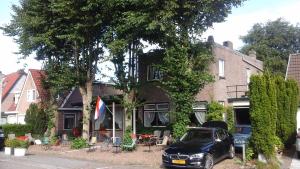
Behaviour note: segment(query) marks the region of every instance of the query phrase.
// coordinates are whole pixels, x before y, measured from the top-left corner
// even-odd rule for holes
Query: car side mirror
[[[221,142],[221,139],[217,138],[214,140],[217,142]]]

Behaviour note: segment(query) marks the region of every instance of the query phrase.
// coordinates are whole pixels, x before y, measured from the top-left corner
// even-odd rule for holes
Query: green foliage
[[[247,146],[246,151],[246,161],[251,161],[253,159],[255,154],[253,148],[251,146]]]
[[[6,125],[2,125],[2,127],[6,138],[7,137],[9,133],[10,134],[12,133],[16,135],[16,137],[20,136],[24,136],[27,133],[32,133],[32,126],[28,124],[4,124]]]
[[[227,107],[225,107],[226,115],[226,122],[228,126],[228,130],[230,133],[234,133],[235,132],[234,117],[234,112],[233,107],[229,106]]]
[[[250,116],[252,129],[252,133],[250,141],[253,148],[255,152],[264,154],[268,158],[272,158],[275,154],[275,149],[274,142],[276,135],[276,107],[277,107],[274,97],[276,97],[275,92],[274,80],[270,78],[270,74],[251,76],[250,89]]]
[[[276,135],[280,138],[282,143],[287,147],[291,146],[294,142],[296,125],[296,116],[298,104],[298,94],[299,94],[297,82],[293,80],[285,80],[282,77],[278,76],[275,77],[277,90],[277,102],[278,106],[277,121]]]
[[[287,62],[289,55],[293,53],[297,53],[300,49],[299,43],[300,33],[300,29],[299,24],[295,26],[284,20],[280,18],[279,19],[262,24],[263,23],[258,23],[254,25],[247,35],[242,37],[243,42],[246,44],[242,49],[242,52],[247,53],[253,48],[257,53],[257,58],[264,61],[264,66],[265,70],[269,70],[273,73],[278,73],[285,76]]]
[[[32,127],[32,133],[35,134],[43,135],[47,128],[47,124],[48,118],[46,112],[36,104],[30,104],[29,108],[27,109],[25,117],[25,121],[26,123],[31,125]]]
[[[122,145],[126,145],[131,145],[133,141],[131,137],[132,133],[132,129],[131,126],[128,126],[126,130],[123,138]],[[124,147],[122,146],[122,150],[125,151],[131,151],[135,150],[136,147],[135,146],[131,148],[127,147]]]
[[[7,138],[6,138],[4,142],[5,147],[12,147],[13,145],[12,140],[11,140]]]
[[[76,139],[72,140],[71,147],[71,149],[80,149],[88,147],[88,144],[86,139],[80,137],[78,138],[74,138]]]
[[[212,102],[208,104],[207,118],[207,121],[223,121],[223,112],[224,114],[226,110],[224,106],[215,101],[212,101]]]
[[[275,147],[275,148],[277,152],[278,153],[282,152],[284,148],[284,145],[279,137],[276,136],[274,141]]]

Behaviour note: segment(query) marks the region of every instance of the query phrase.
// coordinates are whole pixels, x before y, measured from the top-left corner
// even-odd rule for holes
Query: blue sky
[[[234,8],[231,14],[227,17],[225,22],[221,23],[217,23],[201,37],[205,39],[208,35],[213,35],[216,42],[221,43],[224,41],[229,40],[233,42],[235,49],[239,49],[243,44],[239,38],[241,36],[246,34],[251,28],[254,23],[262,23],[266,22],[270,20],[274,20],[281,17],[293,24],[300,23],[300,15],[299,10],[300,4],[300,0],[249,0],[244,2],[242,6],[237,8]],[[26,69],[31,68],[41,68],[41,63],[34,60],[32,56],[25,60],[23,60],[18,63],[18,55],[13,53],[18,51],[17,45],[13,42],[12,38],[4,36],[0,30],[0,49],[1,53],[0,58],[0,71],[6,74],[10,73],[22,68],[26,67]],[[0,0],[0,25],[7,23],[11,20],[10,15],[12,13],[11,9],[11,5],[17,3],[19,0]]]

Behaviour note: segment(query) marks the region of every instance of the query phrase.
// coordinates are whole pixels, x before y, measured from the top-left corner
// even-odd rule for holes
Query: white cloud
[[[235,49],[239,49],[243,46],[243,42],[238,37],[248,34],[247,33],[255,23],[264,23],[271,20],[271,21],[281,17],[293,24],[297,24],[300,20],[300,16],[297,12],[300,5],[300,1],[292,3],[286,3],[288,4],[277,8],[267,8],[263,10],[237,15],[233,13],[228,17],[226,22],[214,24],[213,28],[208,30],[203,36],[203,39],[210,35],[213,35],[215,41],[221,44],[225,41],[229,40],[233,42]]]

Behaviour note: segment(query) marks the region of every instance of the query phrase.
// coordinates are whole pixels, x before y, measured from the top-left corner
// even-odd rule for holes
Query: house
[[[205,120],[206,104],[214,100],[224,105],[230,105],[234,107],[235,113],[235,119],[237,124],[250,124],[249,117],[249,100],[247,97],[248,85],[250,81],[250,75],[260,73],[263,71],[263,62],[256,59],[256,55],[254,51],[250,51],[249,55],[245,55],[233,49],[233,44],[229,41],[224,42],[223,45],[215,43],[212,36],[207,39],[212,45],[212,54],[214,58],[214,62],[209,67],[209,69],[214,78],[215,82],[207,85],[194,97],[196,101],[193,108],[194,114],[190,117],[192,122],[202,124]],[[140,98],[146,102],[143,107],[139,109],[138,118],[141,120],[145,127],[167,126],[174,119],[169,112],[172,108],[172,104],[167,94],[157,85],[156,80],[162,80],[163,71],[162,72],[152,65],[157,64],[161,61],[161,58],[152,56],[144,56],[139,58],[139,79],[141,83]]]
[[[26,112],[30,105],[30,104],[34,103],[38,104],[46,100],[49,95],[48,94],[47,90],[44,89],[43,86],[42,82],[45,77],[45,72],[41,70],[33,69],[29,69],[24,84],[23,84],[19,99],[16,107],[17,115],[17,123],[25,123],[24,119],[25,119]]]
[[[90,126],[91,130],[95,135],[106,134],[112,137],[112,103],[115,102],[115,116],[116,136],[122,136],[123,131],[124,127],[124,116],[123,109],[120,104],[120,99],[117,99],[123,95],[121,91],[114,88],[112,84],[108,84],[97,82],[93,82],[93,98],[100,96],[102,100],[103,100],[107,107],[106,111],[104,116],[100,116],[102,117],[94,122],[94,110],[92,110],[90,119]],[[83,107],[82,101],[82,97],[78,88],[73,88],[67,95],[63,100],[62,104],[58,107],[58,120],[56,125],[57,127],[57,132],[59,135],[63,133],[71,133],[73,128],[77,127],[81,128],[82,124],[82,105]]]
[[[300,87],[300,53],[296,53],[298,54],[291,54],[289,57],[287,69],[286,73],[286,77],[284,78],[288,79],[290,78],[296,80],[298,84],[298,87]],[[297,129],[300,128],[300,107],[298,107],[297,116]]]
[[[23,123],[23,121],[24,117],[18,115],[17,106],[21,92],[24,83],[26,78],[26,74],[23,70],[19,70],[19,71],[5,75],[2,82],[2,87],[1,108],[1,119],[0,124],[11,123],[9,124],[16,123]]]

